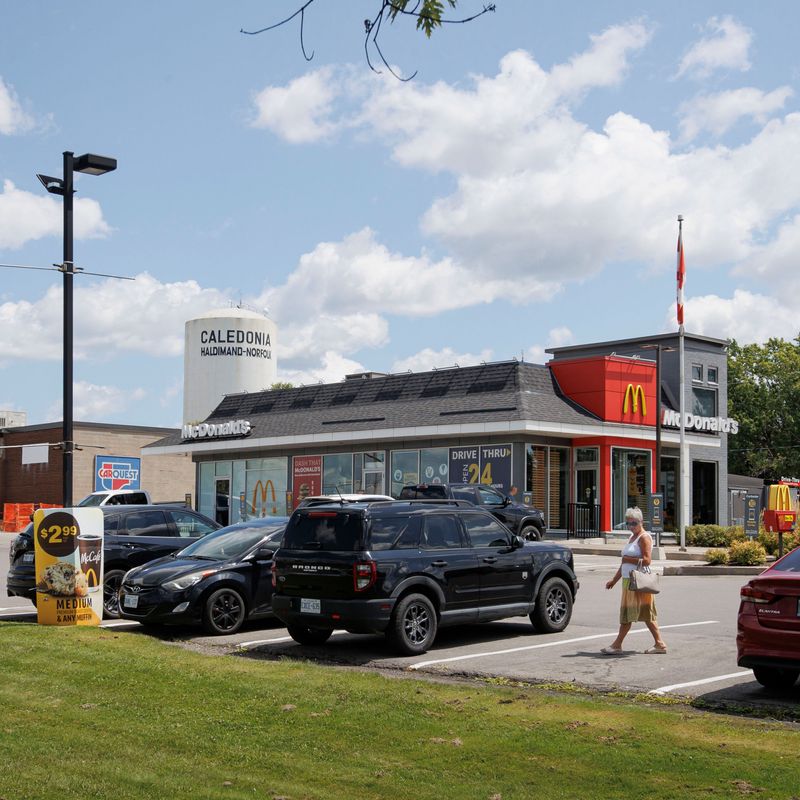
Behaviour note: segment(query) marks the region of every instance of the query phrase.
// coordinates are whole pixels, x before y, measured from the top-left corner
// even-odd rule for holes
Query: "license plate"
[[[23,564],[29,564],[34,563],[35,557],[35,552],[27,552],[23,554],[22,561]]]
[[[137,608],[138,604],[139,597],[136,595],[125,595],[124,597],[123,604],[125,608]]]
[[[321,601],[318,599],[301,599],[301,613],[321,614]]]

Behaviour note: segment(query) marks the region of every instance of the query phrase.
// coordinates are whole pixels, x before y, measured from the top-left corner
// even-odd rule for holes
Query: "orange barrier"
[[[43,508],[58,508],[60,504],[32,503],[6,503],[3,507],[3,515],[2,524],[0,528],[3,532],[12,533],[16,533],[24,529],[31,521],[31,517],[36,509]]]

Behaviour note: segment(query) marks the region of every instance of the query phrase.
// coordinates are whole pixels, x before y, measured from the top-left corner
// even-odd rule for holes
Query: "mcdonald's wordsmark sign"
[[[140,489],[140,459],[133,457],[95,456],[95,491],[127,489]]]

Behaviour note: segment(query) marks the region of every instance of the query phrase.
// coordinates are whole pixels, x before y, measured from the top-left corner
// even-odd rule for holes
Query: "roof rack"
[[[373,501],[369,502],[369,505],[392,504],[427,505],[448,505],[460,507],[464,507],[477,508],[474,504],[469,501],[443,498],[439,499],[409,499]]]

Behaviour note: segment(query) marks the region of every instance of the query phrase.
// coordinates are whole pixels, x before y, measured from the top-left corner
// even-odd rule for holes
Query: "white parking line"
[[[265,644],[283,643],[285,642],[294,641],[291,636],[286,636],[284,637],[279,637],[270,639],[249,641],[235,645],[241,649],[246,649]],[[333,631],[332,636],[348,634],[347,631],[339,630],[341,631]]]
[[[717,682],[740,677],[752,676],[752,670],[746,670],[748,671],[727,674],[699,680],[671,685],[652,690],[646,693],[650,695],[663,695],[674,690]]]
[[[34,610],[24,610],[20,608],[13,611],[10,610],[0,613],[0,618],[6,617],[19,616],[36,615],[38,611]]]
[[[539,644],[482,653],[469,654],[442,659],[425,661],[410,665],[407,669],[414,670],[435,664],[439,664],[507,654],[545,648],[586,641],[600,639],[615,635],[616,631],[563,640],[551,641]],[[711,620],[707,621],[660,626],[660,630],[714,624],[719,624],[718,621]],[[630,634],[647,633],[647,628],[630,630]]]
[[[7,611],[20,611],[24,609],[27,611],[30,607],[27,605],[23,606],[3,607],[0,607],[0,612]]]

